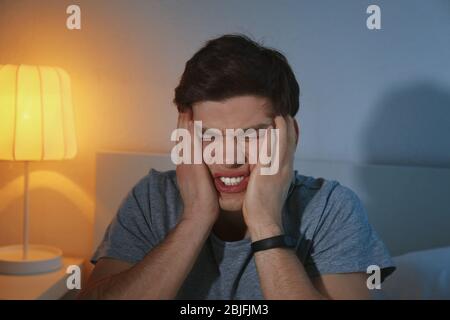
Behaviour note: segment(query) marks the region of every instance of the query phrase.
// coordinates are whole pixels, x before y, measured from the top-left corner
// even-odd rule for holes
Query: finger
[[[191,139],[190,144],[192,145],[193,134],[192,125],[191,123],[190,125],[190,118],[192,117],[192,113],[189,108],[188,110],[184,112],[180,112],[178,116],[177,127],[177,132],[176,136],[175,145],[176,145],[182,140],[185,138],[185,134],[179,131],[183,130],[182,129],[186,130],[190,133]],[[180,151],[180,156],[183,157],[184,149]],[[192,155],[192,147],[190,151],[191,153],[191,157]]]
[[[279,129],[278,129],[271,126],[266,129],[266,134],[262,137],[258,157],[257,165],[255,168],[259,174],[266,175],[272,175],[278,173],[278,164],[280,163],[279,138]]]
[[[180,138],[182,135],[180,131],[180,129],[188,129],[188,123],[186,120],[186,113],[184,112],[180,112],[178,115],[177,125],[176,132],[176,137],[175,144],[177,144],[180,140]]]
[[[279,129],[279,147],[277,151],[278,152],[280,157],[285,153],[287,145],[287,124],[286,119],[282,116],[276,116],[274,120],[275,122],[276,128]]]
[[[269,128],[267,128],[264,135],[258,139],[258,145],[256,161],[255,167],[253,168],[252,175],[258,175],[262,174],[262,169],[260,169],[266,165],[261,162],[262,158],[263,148],[263,146],[267,146],[267,137],[269,133]]]
[[[182,114],[181,112],[178,113],[177,124],[177,128],[181,127],[180,126],[180,125]]]
[[[263,154],[266,156],[270,154],[273,154],[274,150],[271,147],[271,131],[273,128],[273,126],[269,126],[266,130],[264,135],[263,135],[261,140],[259,142],[258,150],[259,154],[257,158],[257,165],[260,167],[266,167],[270,166],[270,163],[263,163],[261,162]]]
[[[178,122],[178,128],[183,128],[188,129],[189,115],[185,112],[181,112],[183,113],[179,113]]]
[[[188,108],[185,113],[186,113],[186,117],[187,116],[189,121],[192,120],[193,120],[193,112],[192,108]]]
[[[188,120],[188,128],[191,138],[191,159],[192,164],[199,164],[203,162],[202,151],[202,138],[200,128],[195,128],[196,126],[194,121],[192,120]],[[200,131],[198,132],[196,134],[196,131]]]
[[[283,150],[281,150],[281,144],[280,146],[281,140],[280,135],[280,131],[276,132],[273,128],[269,131],[271,131],[271,135],[270,139],[271,139],[272,152],[272,163],[280,163],[280,161]],[[273,131],[273,136],[272,134]],[[273,138],[273,142],[272,140]]]
[[[188,124],[187,128],[190,134],[191,140],[191,161],[193,164],[194,150],[194,141],[196,138],[196,137],[194,133],[194,125],[193,121],[187,120],[187,124]]]
[[[295,120],[289,114],[286,118],[287,122],[287,128],[288,146],[288,150],[290,151],[295,150],[296,142],[297,138],[296,140]]]

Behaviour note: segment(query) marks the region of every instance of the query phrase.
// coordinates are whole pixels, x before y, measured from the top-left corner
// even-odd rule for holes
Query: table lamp
[[[23,230],[23,244],[0,247],[0,273],[9,274],[30,274],[47,272],[59,269],[62,265],[62,250],[47,246],[29,244],[29,161],[58,160],[73,158],[77,152],[69,74],[60,68],[44,66],[17,65],[0,65],[0,160],[19,161],[24,161]]]

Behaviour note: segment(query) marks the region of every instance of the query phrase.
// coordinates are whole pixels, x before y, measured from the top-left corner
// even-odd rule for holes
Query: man
[[[294,117],[299,107],[299,86],[285,57],[275,50],[264,47],[241,35],[226,35],[210,41],[188,61],[179,85],[176,89],[174,101],[179,111],[178,127],[193,133],[194,121],[201,121],[205,128],[214,128],[224,131],[231,128],[279,129],[279,143],[276,148],[279,162],[278,173],[271,175],[260,175],[261,163],[227,161],[223,164],[179,164],[176,171],[164,172],[152,171],[133,188],[121,206],[92,260],[96,265],[81,298],[108,299],[362,299],[369,298],[366,269],[370,265],[379,265],[384,277],[395,269],[383,244],[369,224],[360,200],[352,191],[336,182],[300,175],[293,171],[294,154],[299,138],[299,127]],[[248,147],[244,154],[248,161]],[[200,144],[205,148],[207,141]]]

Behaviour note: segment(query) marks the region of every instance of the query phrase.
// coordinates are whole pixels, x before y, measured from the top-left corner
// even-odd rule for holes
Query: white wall
[[[2,47],[0,61],[59,63],[69,69],[72,75],[91,78],[90,86],[99,100],[88,121],[95,121],[101,147],[122,147],[127,149],[164,151],[170,148],[169,133],[175,123],[175,111],[171,103],[173,92],[187,59],[208,39],[229,32],[243,32],[268,45],[278,48],[287,55],[301,84],[302,93],[300,119],[303,129],[302,147],[299,152],[303,157],[363,162],[409,163],[436,166],[450,166],[449,144],[450,126],[446,125],[450,119],[450,71],[450,5],[447,0],[421,1],[338,1],[165,1],[18,1],[3,0],[2,5]],[[65,31],[65,7],[72,3],[80,4],[82,11],[82,31]],[[377,3],[382,9],[382,31],[369,31],[365,25],[367,5]],[[81,87],[75,95],[85,94],[87,90]],[[111,140],[110,127],[118,128]],[[16,24],[22,32],[16,32]]]

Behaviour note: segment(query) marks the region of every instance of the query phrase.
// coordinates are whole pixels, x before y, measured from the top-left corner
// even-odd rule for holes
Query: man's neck
[[[243,216],[242,211],[225,211],[221,210],[219,217],[214,226],[213,229],[214,234],[219,238],[224,241],[236,241],[244,239],[247,235],[247,228]]]

